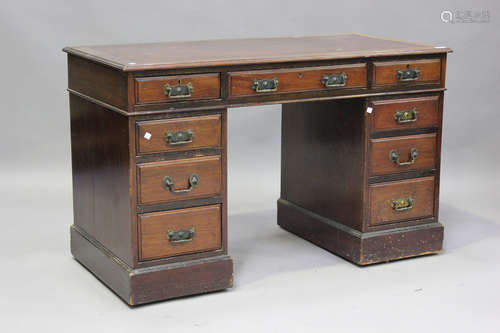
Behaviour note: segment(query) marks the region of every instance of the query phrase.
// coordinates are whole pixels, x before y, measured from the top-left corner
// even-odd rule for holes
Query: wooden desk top
[[[300,61],[329,60],[367,57],[433,54],[451,52],[449,48],[393,40],[359,34],[341,34],[337,35],[309,37],[294,37],[247,39],[227,39],[203,41],[173,42],[117,45],[89,46],[70,47],[64,48],[65,52],[76,55],[117,68],[124,71],[161,70],[180,68],[193,68],[217,66],[242,65],[265,63],[282,63]]]

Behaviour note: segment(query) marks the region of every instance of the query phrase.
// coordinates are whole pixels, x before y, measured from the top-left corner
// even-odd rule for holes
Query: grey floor
[[[72,215],[69,175],[64,173],[59,183],[39,178],[39,183],[17,181],[17,188],[6,186],[2,192],[3,228],[1,239],[2,271],[0,309],[3,332],[82,332],[110,330],[124,332],[162,330],[170,332],[222,332],[226,331],[281,332],[303,332],[330,327],[336,331],[369,332],[498,332],[500,328],[500,249],[500,224],[498,220],[498,209],[489,202],[475,201],[475,205],[466,205],[467,197],[444,178],[444,189],[442,195],[441,220],[447,227],[443,254],[360,268],[280,229],[276,224],[275,202],[279,189],[274,182],[267,188],[260,183],[239,181],[237,165],[230,168],[230,190],[234,193],[230,202],[229,231],[230,252],[235,262],[235,285],[231,290],[130,308],[72,258],[69,252],[69,227]]]

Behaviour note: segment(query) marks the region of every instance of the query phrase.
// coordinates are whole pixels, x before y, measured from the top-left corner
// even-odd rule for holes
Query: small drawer
[[[217,147],[221,146],[221,115],[210,115],[197,117],[179,118],[164,120],[137,122],[137,150],[139,154],[143,154],[163,152],[178,151],[194,149]]]
[[[370,175],[376,175],[405,172],[415,170],[430,169],[434,169],[436,164],[436,133],[417,135],[407,136],[383,138],[370,140],[370,146],[371,148],[369,165]]]
[[[272,94],[339,89],[350,88],[365,88],[367,85],[367,77],[366,64],[352,64],[346,65],[287,69],[265,70],[254,71],[234,72],[229,73],[230,97],[261,95],[262,94]]]
[[[441,59],[423,59],[421,60],[395,61],[377,62],[373,62],[373,85],[376,86],[394,85],[415,84],[433,84],[431,83],[438,84],[441,80]]]
[[[167,102],[171,102],[187,100],[212,99],[220,98],[220,80],[219,73],[212,73],[208,74],[184,75],[153,77],[146,77],[136,78],[136,103],[141,104]]]
[[[192,253],[221,249],[221,209],[220,205],[206,206],[143,214],[139,215],[140,260],[150,260]]]
[[[423,128],[438,127],[439,123],[439,96],[429,96],[425,97],[400,99],[376,100],[372,101],[368,104],[374,109],[371,115],[372,123],[371,130],[372,132],[396,130],[414,128]]]
[[[221,157],[217,155],[176,160],[139,164],[138,167],[139,186],[138,201],[141,204],[149,204],[176,201],[218,195],[221,191]]]
[[[434,216],[435,180],[433,176],[407,180],[375,184],[369,185],[370,215],[370,225],[380,225],[415,219],[420,219]]]

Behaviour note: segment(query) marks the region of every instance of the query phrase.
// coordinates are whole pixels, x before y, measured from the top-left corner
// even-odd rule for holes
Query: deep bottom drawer
[[[421,178],[375,184],[370,185],[369,189],[370,205],[370,225],[380,225],[434,216],[435,177],[431,176]]]
[[[150,260],[191,253],[215,250],[221,248],[221,205],[206,206],[143,214],[139,215],[140,260]]]

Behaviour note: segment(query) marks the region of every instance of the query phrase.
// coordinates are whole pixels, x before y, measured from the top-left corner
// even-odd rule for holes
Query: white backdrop
[[[1,57],[3,78],[0,82],[2,106],[0,201],[3,215],[0,249],[2,272],[0,310],[4,331],[87,331],[91,329],[131,331],[150,329],[185,331],[275,331],[298,332],[321,329],[359,332],[363,330],[391,332],[444,331],[470,331],[497,332],[500,324],[499,211],[500,117],[497,109],[500,93],[499,5],[497,1],[351,1],[344,3],[333,1],[252,0],[178,1],[16,1],[4,0],[0,8]],[[73,45],[327,34],[357,32],[451,47],[455,52],[448,57],[442,160],[441,221],[445,226],[445,250],[440,255],[360,268],[349,263],[281,230],[276,224],[275,201],[279,196],[280,140],[280,105],[229,110],[229,250],[235,261],[235,287],[230,291],[154,304],[131,310],[70,257],[68,228],[72,221],[71,177],[66,58],[61,48]],[[459,11],[489,11],[490,23],[443,23],[440,17],[442,10]]]

